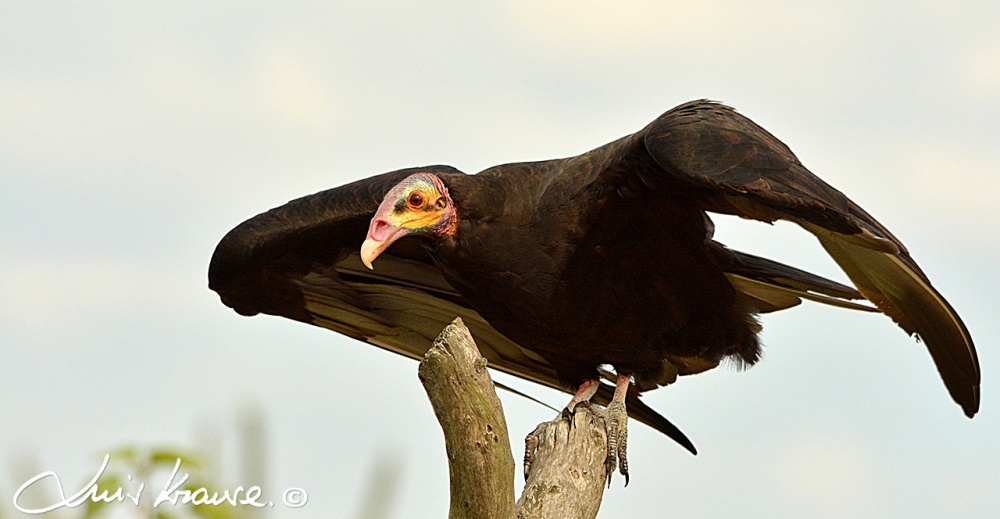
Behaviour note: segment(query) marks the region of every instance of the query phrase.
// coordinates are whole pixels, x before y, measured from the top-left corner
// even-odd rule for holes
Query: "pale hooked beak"
[[[409,233],[410,229],[393,225],[383,218],[376,217],[371,223],[368,234],[360,249],[360,257],[365,266],[373,270],[373,261],[386,249],[395,241]]]
[[[373,270],[373,266],[372,263],[377,256],[385,249],[385,242],[378,242],[368,237],[363,243],[360,252],[361,260],[366,267]]]

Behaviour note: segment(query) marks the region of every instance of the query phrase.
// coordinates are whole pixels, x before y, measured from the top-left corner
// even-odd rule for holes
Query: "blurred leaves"
[[[116,503],[134,506],[136,517],[162,519],[202,518],[207,519],[237,519],[242,516],[238,507],[226,501],[218,502],[230,492],[219,485],[204,461],[207,457],[193,450],[163,447],[144,449],[133,446],[124,446],[109,451],[109,464],[96,483],[96,493],[82,503],[82,519],[97,519],[108,515],[109,505]],[[168,493],[165,500],[157,504],[164,490]],[[162,481],[165,487],[159,486]],[[192,504],[197,501],[203,504]]]

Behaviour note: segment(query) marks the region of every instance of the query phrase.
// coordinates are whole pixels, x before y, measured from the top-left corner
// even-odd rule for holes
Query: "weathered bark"
[[[596,516],[603,495],[605,476],[606,436],[603,412],[578,405],[572,424],[561,418],[539,425],[532,434],[538,440],[531,450],[535,453],[524,492],[514,508],[514,463],[502,407],[486,367],[486,360],[481,357],[469,332],[459,318],[442,331],[420,365],[419,375],[444,432],[448,456],[451,488],[450,518],[514,518],[577,518],[591,518]]]
[[[420,364],[418,373],[444,432],[449,465],[451,501],[449,517],[453,519],[466,518],[514,518],[514,464],[501,404],[486,368],[486,360],[479,353],[468,330],[459,318],[442,331]]]
[[[578,404],[572,418],[572,424],[568,420],[558,417],[553,421],[540,424],[526,439],[526,451],[534,451],[534,459],[527,474],[527,481],[517,504],[518,519],[569,518],[591,518],[596,517],[600,507],[606,480],[604,463],[607,453],[607,439],[604,413],[599,408]]]

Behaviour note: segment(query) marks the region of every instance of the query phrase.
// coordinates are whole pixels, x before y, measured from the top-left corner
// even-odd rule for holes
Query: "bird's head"
[[[416,173],[404,179],[387,193],[370,224],[367,236],[361,248],[361,259],[368,268],[372,269],[372,262],[395,241],[409,234],[420,234],[430,236],[444,237],[453,235],[457,227],[457,214],[452,200],[446,187],[438,176],[430,173]]]

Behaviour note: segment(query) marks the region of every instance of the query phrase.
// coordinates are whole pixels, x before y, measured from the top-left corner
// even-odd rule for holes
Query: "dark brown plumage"
[[[491,367],[549,386],[572,390],[589,380],[615,378],[599,366],[610,365],[635,380],[626,399],[629,415],[661,431],[694,452],[693,446],[672,424],[638,400],[638,392],[673,382],[677,376],[709,370],[728,357],[752,365],[760,356],[755,315],[795,306],[803,298],[849,308],[880,311],[925,343],[951,396],[971,418],[979,407],[979,366],[971,337],[955,311],[932,286],[899,240],[852,201],[808,171],[784,144],[745,117],[720,104],[698,100],[670,110],[642,130],[577,157],[549,161],[500,165],[471,176],[441,165],[384,174],[299,199],[248,220],[231,231],[216,248],[209,271],[209,284],[228,306],[245,315],[268,313],[318,325],[416,359],[422,356],[443,326],[459,315],[469,325]],[[814,234],[856,286],[857,290],[778,263],[735,251],[713,241],[708,212],[732,214],[763,221],[792,220]],[[443,184],[437,207],[423,197],[382,201],[396,187],[415,181]],[[422,218],[446,207],[455,211],[449,225],[397,227],[393,215],[419,210]],[[358,253],[368,230],[382,248],[364,253],[378,256],[374,271],[366,270]],[[602,383],[594,400],[607,404],[614,387]],[[411,236],[383,238],[402,228]],[[863,298],[873,302],[875,308],[850,301]]]

